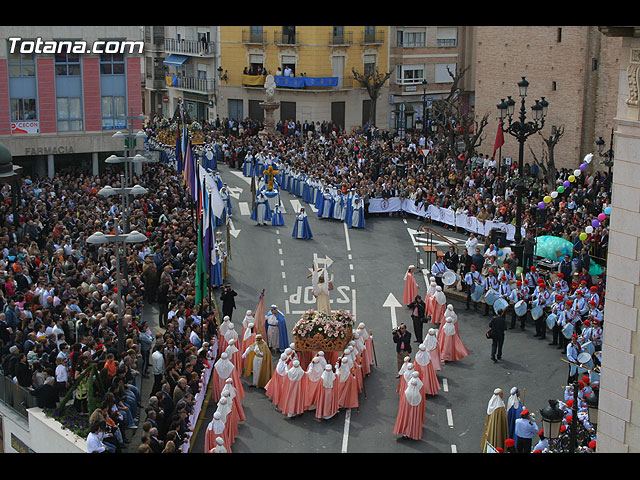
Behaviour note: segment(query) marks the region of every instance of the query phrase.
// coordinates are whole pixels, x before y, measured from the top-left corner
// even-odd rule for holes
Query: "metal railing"
[[[215,83],[213,79],[204,79],[195,77],[187,76],[176,76],[177,81],[177,85],[172,85],[170,86],[188,90],[195,91],[199,92],[208,93],[214,92]]]
[[[361,44],[385,44],[385,32],[381,30],[380,31],[370,32],[364,32],[362,35],[362,39]]]
[[[350,32],[344,32],[341,34],[330,34],[329,39],[329,45],[349,45],[353,44],[353,32],[349,31]]]
[[[10,407],[23,417],[28,418],[27,409],[37,406],[36,398],[31,391],[13,382],[12,378],[5,375],[4,372],[0,371],[0,401]]]
[[[215,55],[215,46],[214,42],[207,41],[189,40],[169,38],[165,38],[165,50],[168,52],[192,55]]]
[[[242,30],[242,43],[261,44],[267,44],[267,37],[266,32],[255,32],[247,30]]]

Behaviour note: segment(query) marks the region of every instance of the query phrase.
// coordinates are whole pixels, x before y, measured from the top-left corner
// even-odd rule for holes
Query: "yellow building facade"
[[[276,83],[275,101],[280,103],[280,107],[275,113],[275,119],[315,122],[332,121],[349,131],[369,121],[371,101],[368,91],[354,79],[352,69],[361,74],[377,70],[384,75],[389,69],[389,26],[221,26],[219,32],[219,45],[218,90],[216,94],[216,115],[221,118],[233,118],[237,120],[248,118],[263,119],[263,112],[259,105],[265,99],[264,82],[268,74],[274,75]],[[375,124],[381,128],[388,128],[389,114],[389,79],[381,89],[377,100]]]

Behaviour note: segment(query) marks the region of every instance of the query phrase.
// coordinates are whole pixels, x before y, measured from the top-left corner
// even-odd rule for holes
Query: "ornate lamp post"
[[[500,127],[503,131],[515,137],[519,144],[519,164],[518,166],[519,174],[522,178],[524,170],[524,146],[526,141],[529,137],[542,129],[545,123],[544,119],[547,113],[549,103],[542,96],[542,100],[536,100],[531,109],[533,121],[527,121],[525,102],[529,83],[523,75],[521,82],[517,83],[521,100],[521,105],[519,113],[519,118],[514,121],[513,116],[516,102],[509,96],[506,101],[503,98],[497,106],[499,114],[500,123]],[[525,182],[521,180],[515,186],[517,199],[516,210],[516,223],[515,242],[514,249],[521,261],[523,249],[521,229],[522,223],[522,201],[523,191],[526,189]],[[505,119],[509,121],[505,127]]]
[[[595,143],[597,146],[599,156],[607,159],[603,161],[604,165],[608,167],[608,181],[609,179],[608,188],[609,192],[611,192],[612,184],[612,168],[614,161],[613,139],[614,135],[614,130],[612,127],[611,132],[610,148],[605,152],[604,150],[606,143],[600,135],[599,139]]]

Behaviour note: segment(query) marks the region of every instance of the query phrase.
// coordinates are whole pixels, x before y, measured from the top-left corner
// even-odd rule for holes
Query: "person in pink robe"
[[[468,351],[462,342],[458,333],[456,330],[453,317],[447,317],[445,324],[441,328],[443,331],[442,340],[439,344],[440,352],[441,361],[457,361],[469,355]]]
[[[256,334],[254,330],[254,323],[248,323],[246,328],[244,330],[243,336],[241,344],[240,352],[245,352],[249,346],[253,344],[255,341]],[[246,363],[246,358],[242,358],[241,354],[241,365],[240,363],[241,370],[244,370]]]
[[[317,403],[320,390],[322,388],[321,377],[324,370],[321,365],[319,357],[315,356],[306,371],[306,381],[304,384],[304,410],[313,410],[317,408]]]
[[[283,387],[284,379],[288,371],[287,356],[283,351],[277,364],[273,375],[265,387],[265,392],[268,398],[270,398],[276,409],[278,409]]]
[[[371,373],[371,367],[374,363],[373,350],[373,338],[371,333],[365,328],[365,324],[361,322],[358,326],[356,330],[358,334],[359,339],[363,341],[364,345],[363,360],[363,370],[366,376]]]
[[[229,425],[231,434],[231,441],[232,443],[239,432],[238,425],[240,421],[239,411],[236,409],[229,390],[223,390],[220,401],[218,403],[219,407],[224,404],[228,411],[226,421]]]
[[[404,277],[405,283],[403,297],[403,304],[408,305],[414,301],[415,297],[418,293],[419,286],[414,277],[415,265],[410,265]]]
[[[423,435],[423,425],[425,421],[425,396],[422,382],[419,378],[418,372],[415,373],[405,389],[401,393],[399,403],[398,412],[394,426],[393,433],[397,435],[401,435],[405,438],[416,440],[420,440]]]
[[[246,416],[242,404],[234,386],[233,385],[233,378],[227,378],[222,393],[223,397],[225,394],[225,392],[229,392],[231,400],[233,403],[233,408],[237,413],[238,421],[246,421]]]
[[[424,344],[419,344],[419,350],[416,354],[414,360],[414,368],[420,374],[420,379],[423,383],[425,392],[428,395],[437,395],[440,388],[439,382],[431,360],[431,357],[427,351]]]
[[[226,316],[223,319],[223,321],[218,329],[218,352],[224,352],[227,346],[227,342],[225,336],[231,323],[230,317]]]
[[[338,403],[340,408],[359,408],[358,389],[355,376],[353,375],[350,363],[347,357],[343,357],[340,362],[340,365],[337,371],[338,383]]]
[[[444,315],[446,308],[446,297],[441,287],[437,285],[434,297],[432,315],[431,323],[436,324],[441,323],[444,319]]]
[[[430,327],[423,343],[425,345],[426,349],[430,356],[432,361],[434,370],[439,372],[441,369],[441,365],[440,350],[436,333],[436,329]]]
[[[404,371],[400,377],[398,385],[396,391],[399,395],[406,387],[408,382],[411,378],[414,372],[416,371],[413,363],[410,361],[403,366]]]
[[[429,286],[426,291],[424,300],[425,304],[425,317],[433,317],[433,314],[435,306],[435,296],[437,284],[435,281],[435,277],[431,277]]]
[[[233,379],[233,385],[236,386],[236,394],[240,396],[240,399],[244,398],[244,390],[242,387],[239,376],[233,363],[228,358],[228,354],[223,352],[218,360],[214,365],[212,379],[212,399],[216,402],[218,402],[225,383],[226,379],[230,377]]]
[[[233,363],[239,375],[243,374],[242,373],[242,364],[244,359],[242,359],[242,352],[237,348],[237,344],[235,339],[231,338],[228,342],[225,351],[228,355],[228,359]]]
[[[205,434],[205,446],[204,448],[205,452],[209,452],[216,447],[216,438],[222,438],[225,447],[230,454],[231,452],[231,446],[227,442],[227,438],[225,437],[226,425],[225,421],[224,421],[220,412],[215,412],[212,420],[208,425]]]
[[[338,382],[336,375],[333,371],[332,366],[328,364],[325,366],[320,380],[321,384],[317,401],[315,414],[316,418],[327,420],[333,417],[339,410],[337,386]]]
[[[290,418],[304,414],[304,394],[303,381],[305,374],[304,370],[302,369],[298,360],[294,360],[292,366],[288,371],[286,376],[284,377],[282,393],[279,405],[282,414],[286,415]]]
[[[231,446],[234,442],[237,431],[237,426],[234,422],[231,413],[232,406],[230,402],[224,395],[217,404],[217,408],[215,413],[219,413],[222,415],[221,420],[224,421],[225,427],[222,436],[225,441],[225,445]]]

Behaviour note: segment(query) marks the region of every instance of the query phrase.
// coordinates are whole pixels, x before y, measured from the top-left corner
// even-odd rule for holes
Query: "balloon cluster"
[[[563,182],[563,184],[558,186],[556,190],[543,197],[543,200],[538,203],[539,209],[544,209],[552,200],[557,198],[559,194],[564,193],[566,189],[570,187],[572,183],[576,182],[577,178],[586,170],[588,165],[593,160],[593,154],[589,153],[585,157],[582,164]],[[584,231],[579,236],[580,240],[582,241],[586,240],[591,233],[602,223],[611,212],[611,207],[607,206],[597,217],[592,220],[590,225],[586,226]]]

